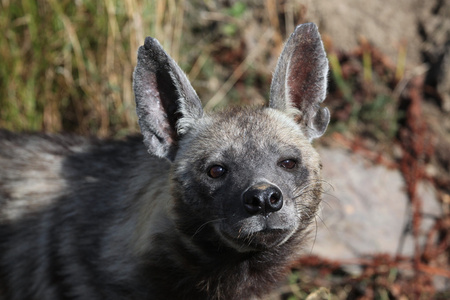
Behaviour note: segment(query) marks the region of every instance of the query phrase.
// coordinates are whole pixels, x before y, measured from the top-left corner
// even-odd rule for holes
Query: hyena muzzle
[[[286,43],[272,80],[269,107],[232,108],[212,113],[204,113],[200,101],[185,75],[155,39],[149,37],[139,49],[137,66],[134,73],[134,86],[141,136],[118,141],[106,141],[63,135],[19,134],[0,130],[0,299],[251,299],[262,297],[285,275],[288,268],[298,257],[308,231],[307,227],[314,219],[321,197],[321,163],[310,142],[324,133],[329,121],[329,110],[320,106],[326,95],[328,63],[317,27],[313,24],[305,24],[297,27]]]

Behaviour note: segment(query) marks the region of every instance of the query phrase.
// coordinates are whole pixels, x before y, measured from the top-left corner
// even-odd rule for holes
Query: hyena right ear
[[[325,99],[327,86],[328,62],[317,26],[312,23],[306,23],[298,26],[288,39],[280,56],[273,78],[270,90],[270,100],[269,107],[295,114],[303,128],[305,133],[310,141],[323,135],[328,125],[330,118],[330,114],[328,108],[321,108],[320,104]]]
[[[133,84],[135,95],[137,113],[142,134],[149,152],[160,157],[164,157],[172,161],[176,153],[178,141],[181,135],[194,125],[195,121],[203,116],[202,104],[193,88],[184,73],[176,63],[162,48],[156,39],[147,37],[143,46],[139,47],[137,64],[133,76]]]

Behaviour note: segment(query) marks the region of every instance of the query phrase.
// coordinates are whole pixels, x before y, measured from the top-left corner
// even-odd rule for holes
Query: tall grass
[[[145,0],[0,0],[0,127],[18,131],[26,130],[55,132],[66,131],[104,136],[125,134],[137,130],[132,84],[132,74],[136,61],[137,49],[148,35],[155,37],[188,74],[196,89],[208,108],[220,107],[228,103],[261,103],[266,100],[272,71],[286,35],[292,31],[295,25],[303,21],[304,7],[295,0],[288,0],[281,3],[275,0],[257,1],[235,1],[231,6],[227,1]]]
[[[121,130],[130,131],[137,129],[131,80],[138,46],[143,43],[145,34],[159,37],[166,36],[172,44],[171,48],[178,54],[183,18],[183,1],[102,0],[104,1],[70,0],[32,0],[12,1],[2,0],[0,11],[0,58],[0,127],[16,130],[74,131],[85,134],[95,133],[103,137],[111,132],[120,134]]]

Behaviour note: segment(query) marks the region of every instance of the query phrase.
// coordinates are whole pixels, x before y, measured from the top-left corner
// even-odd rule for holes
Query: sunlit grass
[[[16,130],[74,131],[85,134],[89,133],[104,136],[112,132],[118,133],[122,130],[127,132],[136,130],[136,121],[132,88],[132,74],[136,61],[136,54],[138,46],[143,43],[145,35],[151,35],[171,41],[170,48],[175,58],[180,50],[180,40],[183,10],[183,1],[138,1],[134,0],[74,1],[40,0],[36,1],[24,0],[22,1],[2,1],[0,11],[0,30],[2,34],[0,41],[0,54],[2,61],[0,65],[0,127]]]

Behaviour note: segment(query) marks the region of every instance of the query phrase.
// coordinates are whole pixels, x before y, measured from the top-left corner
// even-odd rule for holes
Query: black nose
[[[252,215],[261,214],[267,215],[272,212],[275,212],[281,209],[283,205],[283,199],[281,191],[275,186],[265,183],[261,183],[253,186],[243,193],[243,202],[245,210]]]

